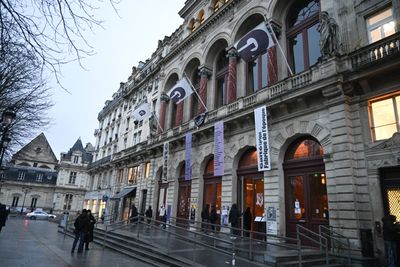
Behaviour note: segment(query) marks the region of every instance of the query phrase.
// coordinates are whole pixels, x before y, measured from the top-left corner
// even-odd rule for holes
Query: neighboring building
[[[349,238],[354,249],[369,244],[360,240],[365,237],[372,237],[373,251],[384,251],[379,225],[383,216],[392,213],[400,219],[400,143],[399,139],[400,67],[399,1],[377,0],[336,1],[320,0],[253,1],[235,0],[199,1],[189,0],[179,13],[185,22],[172,35],[159,42],[157,50],[145,63],[141,63],[99,114],[99,129],[95,131],[96,141],[95,160],[89,167],[91,178],[92,202],[89,206],[104,207],[108,201],[109,213],[120,219],[127,217],[134,202],[141,213],[149,204],[157,211],[161,204],[166,205],[169,216],[188,219],[190,208],[196,209],[196,220],[200,219],[200,212],[206,204],[216,205],[218,213],[237,202],[241,211],[250,206],[253,219],[264,216],[268,211],[275,215],[277,227],[269,232],[284,236],[296,236],[296,224],[317,231],[319,225],[330,225],[332,229]],[[234,44],[266,19],[279,44],[260,52],[248,62],[239,57]],[[272,170],[258,171],[254,110],[264,105],[268,112],[269,154]],[[193,119],[206,111],[195,94],[176,105],[165,94],[186,74],[207,107],[204,124],[196,126]],[[140,104],[142,100],[151,103],[159,119],[156,127],[146,119],[142,125],[133,123],[128,113]],[[223,175],[214,175],[214,132],[216,122],[223,122]],[[189,180],[185,175],[185,138],[189,132],[193,137]],[[253,222],[252,230],[265,231],[265,223]],[[163,151],[166,143],[170,144],[166,167]]]
[[[42,133],[29,143],[19,150],[12,158],[11,163],[6,169],[2,175],[1,180],[3,180],[0,195],[0,202],[12,208],[16,208],[20,210],[23,207],[29,209],[42,208],[47,211],[51,210],[53,206],[53,198],[57,181],[58,165],[58,161],[51,148],[44,134]]]
[[[84,198],[86,193],[89,189],[89,175],[86,168],[92,159],[93,146],[89,143],[84,148],[81,139],[79,138],[68,152],[69,153],[62,153],[60,158],[58,176],[53,203],[53,208],[55,213],[61,213],[67,211],[70,213],[75,213],[80,210],[81,210],[84,205]]]

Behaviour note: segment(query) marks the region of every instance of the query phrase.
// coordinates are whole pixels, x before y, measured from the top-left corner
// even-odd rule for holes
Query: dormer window
[[[74,156],[73,163],[76,163],[74,164],[79,163],[79,156]]]

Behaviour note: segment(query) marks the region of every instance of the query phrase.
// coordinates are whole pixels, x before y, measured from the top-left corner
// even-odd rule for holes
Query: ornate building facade
[[[169,217],[189,218],[191,208],[198,220],[205,204],[215,205],[220,216],[235,203],[243,210],[249,207],[254,220],[272,212],[276,225],[270,232],[285,236],[294,236],[297,224],[318,232],[319,225],[330,225],[336,231],[350,238],[352,246],[362,249],[365,232],[372,238],[374,251],[383,251],[383,241],[379,226],[383,215],[394,214],[400,218],[400,208],[396,203],[400,200],[399,129],[400,80],[398,76],[400,62],[399,1],[375,0],[363,1],[293,0],[253,1],[234,0],[193,1],[189,0],[178,13],[185,21],[172,35],[162,40],[151,58],[141,63],[99,114],[100,128],[94,132],[97,137],[95,162],[90,166],[92,190],[97,191],[96,201],[107,200],[109,213],[120,219],[128,216],[131,204],[135,202],[141,212],[150,204],[157,210],[162,204],[167,207]],[[237,42],[261,23],[267,25],[275,44],[246,61],[238,55]],[[265,106],[268,112],[268,126],[270,170],[259,171],[258,166],[254,112],[256,108]],[[183,77],[187,77],[197,92],[177,105],[166,94]],[[224,169],[222,175],[214,175],[215,141],[215,124],[223,122],[223,139]],[[128,112],[141,104],[140,100],[147,101],[157,113],[153,121],[144,120],[143,125],[133,123]],[[192,134],[191,165],[185,168],[187,160],[185,142],[188,133]],[[252,230],[266,231],[261,221],[252,223]],[[195,121],[201,114],[205,122],[196,125]],[[170,150],[165,153],[166,143]],[[186,175],[190,169],[190,180]]]

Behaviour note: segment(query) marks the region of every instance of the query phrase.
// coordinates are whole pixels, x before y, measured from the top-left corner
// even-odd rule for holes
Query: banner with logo
[[[185,77],[180,80],[177,83],[167,94],[170,97],[171,101],[177,104],[178,104],[193,93],[192,87],[186,77]]]
[[[192,133],[187,133],[185,139],[186,143],[185,152],[185,180],[190,180],[191,178],[191,165],[192,139]]]
[[[139,121],[141,121],[151,116],[150,104],[148,103],[143,103],[134,110],[131,114],[131,116],[135,119]]]
[[[267,50],[270,47],[274,46],[274,41],[271,36],[264,21],[263,22],[250,31],[244,36],[234,45],[240,57],[247,62],[251,60]]]
[[[163,146],[163,167],[162,178],[165,183],[168,179],[167,173],[168,169],[169,150],[169,144],[167,141]]]
[[[219,121],[214,124],[214,176],[223,176],[224,174],[224,126],[223,121]]]
[[[256,142],[258,157],[258,170],[260,171],[271,170],[270,159],[269,139],[268,132],[267,111],[266,106],[258,108],[254,110],[255,122],[255,132]]]

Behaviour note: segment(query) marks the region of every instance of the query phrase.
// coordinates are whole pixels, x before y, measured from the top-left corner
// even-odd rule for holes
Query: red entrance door
[[[299,224],[313,231],[318,232],[319,225],[325,225],[329,224],[328,201],[326,185],[326,179],[322,148],[318,142],[311,138],[303,138],[296,141],[292,144],[285,156],[285,161],[283,165],[285,172],[286,230],[287,236],[296,237],[296,225]]]

